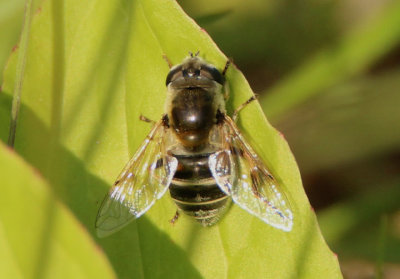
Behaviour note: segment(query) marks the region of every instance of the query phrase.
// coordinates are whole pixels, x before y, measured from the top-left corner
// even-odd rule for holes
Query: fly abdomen
[[[217,222],[229,204],[230,199],[218,186],[209,169],[208,160],[210,153],[203,154],[174,155],[178,161],[178,167],[169,189],[172,198],[179,208],[185,213],[190,216],[192,216],[204,226],[208,226]]]

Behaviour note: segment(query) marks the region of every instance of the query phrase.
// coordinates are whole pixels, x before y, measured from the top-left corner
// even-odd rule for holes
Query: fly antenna
[[[193,54],[190,50],[189,53],[189,54],[191,58],[197,57],[199,55],[200,51],[198,50],[197,52]]]

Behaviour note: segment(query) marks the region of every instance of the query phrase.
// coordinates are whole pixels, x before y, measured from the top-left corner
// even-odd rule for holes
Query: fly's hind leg
[[[254,95],[245,102],[235,109],[235,110],[232,115],[232,119],[235,123],[236,122],[239,112],[243,109],[249,104],[257,99],[258,98]]]
[[[173,225],[176,223],[180,215],[179,210],[177,209],[175,214],[174,216],[169,222]]]

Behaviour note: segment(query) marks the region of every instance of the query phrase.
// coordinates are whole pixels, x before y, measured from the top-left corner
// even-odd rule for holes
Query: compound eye
[[[225,80],[222,74],[214,67],[206,66],[202,66],[201,73],[201,75],[206,77],[219,83],[223,85],[223,84]]]
[[[180,67],[173,68],[168,74],[166,80],[166,85],[168,86],[169,83],[179,77],[182,76],[182,66],[178,66]]]

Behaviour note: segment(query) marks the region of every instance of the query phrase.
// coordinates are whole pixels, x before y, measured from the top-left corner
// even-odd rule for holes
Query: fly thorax
[[[170,119],[170,123],[176,135],[184,147],[190,149],[194,149],[199,148],[208,142],[209,133],[216,121],[216,107],[214,103],[214,98],[215,94],[204,88],[198,87],[193,88],[185,88],[176,93],[172,100],[169,118]]]

